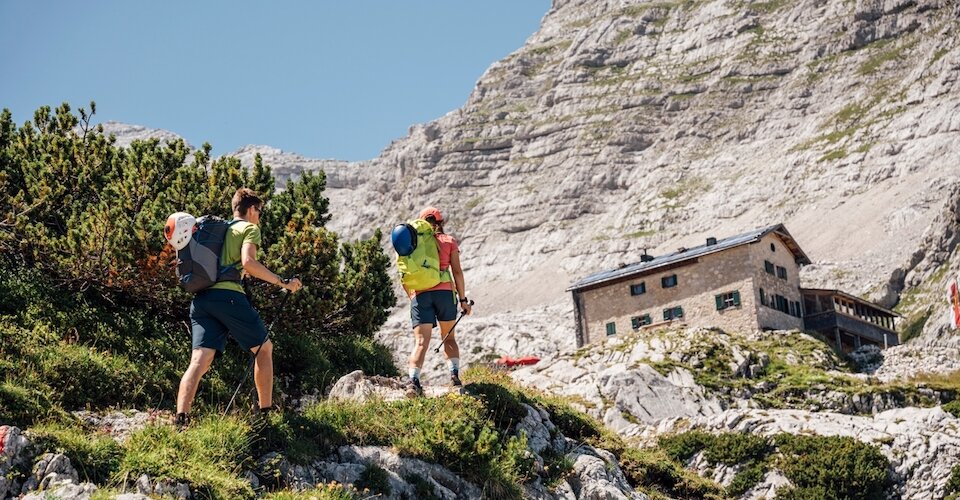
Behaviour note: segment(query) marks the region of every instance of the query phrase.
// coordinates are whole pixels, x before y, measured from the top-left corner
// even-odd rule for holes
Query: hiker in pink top
[[[410,391],[421,394],[420,374],[432,333],[433,327],[439,324],[441,331],[441,338],[445,338],[443,346],[450,370],[452,385],[456,387],[462,386],[459,376],[459,348],[454,334],[451,330],[455,323],[458,305],[466,315],[471,313],[471,307],[465,293],[464,278],[459,255],[459,247],[456,239],[442,231],[444,220],[439,210],[433,207],[428,207],[421,212],[419,218],[427,221],[432,225],[438,242],[440,269],[451,271],[454,282],[442,282],[431,289],[416,291],[403,287],[411,300],[411,317],[415,340],[415,346],[409,360]]]

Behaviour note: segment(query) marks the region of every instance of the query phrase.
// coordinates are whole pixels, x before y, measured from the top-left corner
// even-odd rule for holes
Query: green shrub
[[[960,399],[956,399],[954,400],[942,405],[942,409],[957,418],[960,418]]]
[[[430,482],[418,475],[411,474],[403,477],[403,479],[408,483],[412,484],[416,491],[416,496],[415,498],[423,500],[439,500],[440,497],[436,496],[434,489]]]
[[[392,490],[389,483],[389,474],[382,468],[375,464],[369,464],[360,475],[360,476],[353,486],[364,493],[368,491],[376,495],[390,496]]]
[[[826,436],[811,436],[780,434],[774,440],[781,454],[776,465],[799,491],[788,494],[793,495],[813,492],[824,495],[818,498],[838,499],[842,498],[861,499],[882,498],[889,481],[888,475],[889,461],[877,448],[848,437]]]
[[[723,490],[713,482],[687,470],[681,465],[672,459],[662,448],[647,448],[643,449],[629,448],[620,457],[621,467],[630,483],[636,487],[644,490],[656,492],[675,498],[723,498]]]
[[[712,464],[722,463],[728,465],[736,465],[751,461],[758,462],[764,460],[772,449],[766,437],[745,433],[730,432],[720,434],[711,439],[706,439],[705,458]]]
[[[838,498],[829,490],[821,486],[815,487],[782,487],[776,490],[776,500],[804,500],[819,499]]]
[[[690,431],[668,436],[664,436],[659,439],[659,445],[672,460],[681,463],[685,463],[697,453],[707,447],[712,445],[716,439],[714,435],[701,431]]]
[[[306,287],[289,299],[282,321],[274,323],[282,296],[268,284],[254,286],[255,303],[266,321],[276,327],[277,373],[293,396],[320,389],[340,375],[359,367],[369,374],[394,375],[397,370],[388,351],[371,339],[396,301],[378,231],[366,241],[344,242],[324,227],[331,217],[324,173],[306,173],[277,194],[271,170],[257,155],[252,168],[243,167],[237,157],[212,158],[209,143],[192,152],[183,141],[145,140],[120,148],[93,122],[94,104],[75,113],[68,104],[38,109],[31,121],[18,128],[7,109],[0,113],[0,221],[0,290],[0,367],[5,385],[0,394],[22,426],[44,415],[31,409],[44,394],[43,406],[59,409],[169,406],[189,357],[188,311],[190,295],[178,288],[171,264],[176,255],[160,236],[167,215],[175,211],[229,216],[230,198],[241,185],[258,191],[270,207],[261,221],[263,262],[282,275],[299,275]],[[204,378],[198,394],[198,409],[225,404],[249,356],[235,347],[227,352]]]
[[[726,493],[732,497],[739,497],[759,483],[763,478],[767,470],[767,461],[751,461],[744,466],[734,477],[726,489]]]
[[[960,492],[960,465],[955,465],[951,470],[951,475],[947,483],[945,492],[948,498],[956,498],[956,494]]]

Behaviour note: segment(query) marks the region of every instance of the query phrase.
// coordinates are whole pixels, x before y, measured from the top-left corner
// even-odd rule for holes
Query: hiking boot
[[[177,413],[175,419],[175,424],[178,432],[181,432],[188,428],[190,424],[190,418],[189,414],[183,413]]]
[[[418,378],[411,378],[407,384],[406,391],[408,397],[424,396],[423,388]]]
[[[463,386],[463,385],[456,372],[452,372],[451,375],[451,386],[456,387],[458,388]]]

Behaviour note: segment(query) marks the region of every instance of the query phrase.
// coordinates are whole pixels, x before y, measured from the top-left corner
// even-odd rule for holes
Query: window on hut
[[[662,288],[669,288],[677,286],[678,282],[676,273],[675,275],[666,276],[661,279]]]
[[[739,307],[741,304],[739,291],[737,290],[731,292],[715,295],[716,307],[718,311],[732,307]]]

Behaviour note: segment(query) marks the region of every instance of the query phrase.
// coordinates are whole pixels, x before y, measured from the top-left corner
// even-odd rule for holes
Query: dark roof
[[[638,262],[613,270],[596,273],[588,276],[570,285],[566,291],[571,291],[595,287],[600,284],[627,278],[635,275],[644,274],[666,266],[751,243],[755,243],[771,232],[776,233],[795,256],[796,262],[801,265],[811,264],[810,260],[782,224],[778,224],[719,240],[715,244],[698,246],[655,258],[646,262]]]
[[[831,296],[835,295],[864,304],[892,317],[903,317],[902,315],[894,311],[879,305],[866,299],[835,289],[800,288],[801,294],[807,293],[808,294],[830,295]]]

